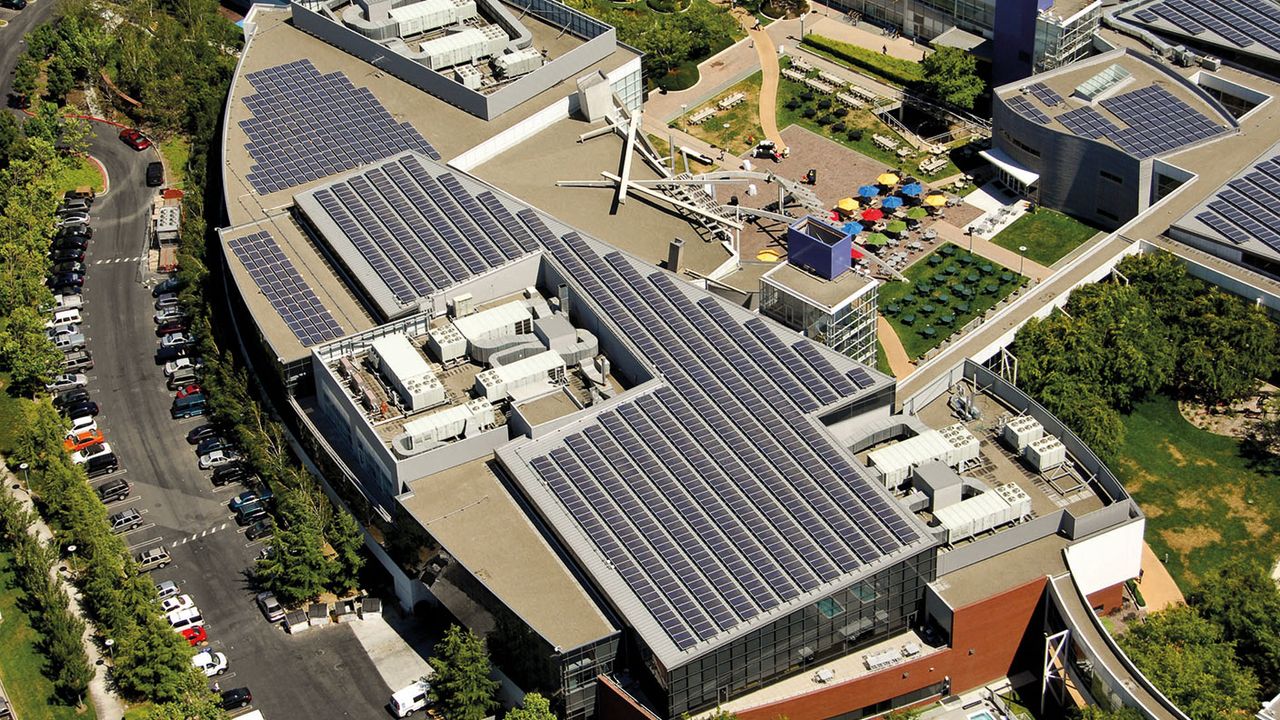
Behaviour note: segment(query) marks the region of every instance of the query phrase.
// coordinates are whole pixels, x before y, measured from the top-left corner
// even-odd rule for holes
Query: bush
[[[646,0],[647,5],[656,12],[665,13],[674,13],[682,11],[689,7],[691,0]]]
[[[860,129],[853,129],[848,132],[847,137],[849,141],[853,142],[857,142],[861,140],[863,136],[863,131]]]
[[[845,132],[847,126],[842,122],[837,122],[831,126],[831,131],[837,134]]]
[[[655,85],[667,91],[677,91],[687,89],[697,84],[699,77],[696,63],[686,62],[666,74],[655,79]]]
[[[842,105],[836,107],[832,110],[832,114],[840,118],[843,118],[847,116],[849,112],[848,108]]]
[[[798,99],[793,97],[786,102],[784,106],[787,110],[795,111],[801,107],[801,103]]]
[[[832,101],[829,99],[824,98],[817,103],[818,109],[825,111],[830,110],[832,106]]]
[[[826,126],[830,125],[836,121],[835,117],[829,114],[825,114],[817,118],[817,123],[822,126]]]
[[[903,86],[921,82],[924,78],[921,63],[897,58],[854,45],[838,41],[819,35],[806,35],[801,42],[806,45],[888,81]]]
[[[800,98],[804,103],[812,102],[815,98],[814,94],[810,91],[805,91],[800,94]]]
[[[805,107],[801,114],[805,118],[811,119],[815,117],[817,113],[816,109],[810,106],[811,107]]]

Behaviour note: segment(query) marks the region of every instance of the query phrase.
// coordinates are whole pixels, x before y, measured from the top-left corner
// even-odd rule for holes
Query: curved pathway
[[[916,368],[895,330],[883,315],[877,315],[877,338],[884,349],[889,366],[895,378],[902,380],[912,373]]]
[[[762,72],[762,80],[759,98],[759,121],[765,137],[775,143],[776,147],[780,149],[786,147],[777,126],[776,111],[780,72],[777,51],[772,39],[764,27],[753,29],[756,23],[756,17],[741,11],[737,15],[739,22],[744,24],[753,42]]]

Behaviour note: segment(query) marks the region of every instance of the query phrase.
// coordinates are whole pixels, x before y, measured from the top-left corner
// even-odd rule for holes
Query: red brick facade
[[[1102,615],[1110,614],[1121,609],[1123,602],[1125,583],[1120,583],[1095,592],[1087,596],[1089,606]]]

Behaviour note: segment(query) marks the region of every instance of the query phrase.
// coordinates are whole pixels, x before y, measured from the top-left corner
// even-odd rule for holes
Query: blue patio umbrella
[[[863,231],[863,226],[858,222],[846,222],[843,226],[844,231],[855,235]]]
[[[880,193],[877,187],[873,185],[865,185],[859,187],[857,192],[860,197],[867,198],[871,198],[875,197]]]
[[[923,191],[921,184],[917,183],[910,183],[903,186],[899,191],[902,195],[914,197],[917,197],[921,195]]]
[[[903,199],[895,196],[888,196],[883,199],[881,203],[881,208],[885,210],[891,210],[899,208],[903,205]]]

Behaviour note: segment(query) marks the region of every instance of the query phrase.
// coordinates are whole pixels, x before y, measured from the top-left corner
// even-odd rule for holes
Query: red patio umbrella
[[[881,209],[875,208],[870,208],[861,212],[861,219],[869,221],[876,221],[882,219],[884,215]]]

